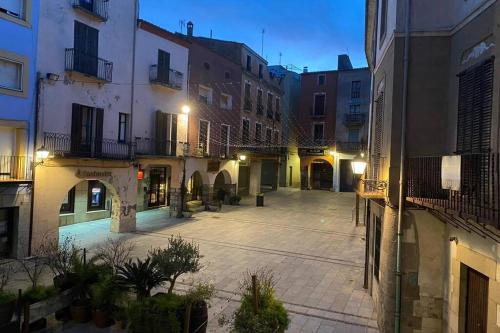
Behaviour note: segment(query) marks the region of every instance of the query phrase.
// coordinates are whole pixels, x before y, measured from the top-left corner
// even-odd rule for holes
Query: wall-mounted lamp
[[[188,105],[183,105],[181,109],[182,113],[187,114],[191,113],[190,112],[190,106]]]
[[[366,161],[362,158],[364,155],[363,153],[361,156],[362,157],[357,157],[351,161],[351,163],[353,174],[358,175],[362,175],[366,172],[365,171],[367,165]]]
[[[449,239],[450,242],[455,242],[455,244],[458,244],[458,238],[455,236],[451,237]]]
[[[239,156],[239,160],[242,161],[246,161],[247,157],[246,155],[242,154],[240,155]]]
[[[38,165],[43,164],[45,160],[49,157],[50,152],[43,146],[36,150],[35,155],[37,160],[38,161],[34,163],[35,168]]]
[[[335,156],[336,152],[334,150],[330,150],[329,153],[329,155],[334,156]]]
[[[47,73],[46,76],[47,79],[51,81],[58,81],[60,77],[59,74],[51,73]]]

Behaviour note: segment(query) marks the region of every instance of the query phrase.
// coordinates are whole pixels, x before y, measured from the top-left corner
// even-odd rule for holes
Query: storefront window
[[[104,185],[98,181],[89,181],[88,190],[88,211],[103,210],[105,209],[106,189]]]
[[[73,187],[67,194],[63,201],[61,205],[60,212],[60,214],[65,214],[74,213],[74,205],[75,191],[75,187]]]

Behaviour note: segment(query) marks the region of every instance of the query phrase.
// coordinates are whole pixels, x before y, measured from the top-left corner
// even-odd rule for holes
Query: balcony
[[[76,9],[81,11],[89,15],[102,22],[108,21],[108,10],[109,0],[72,0],[72,6]]]
[[[176,156],[177,144],[175,141],[163,140],[159,140],[147,138],[135,138],[135,155],[152,156]]]
[[[65,71],[77,72],[83,74],[87,76],[93,77],[101,81],[108,82],[112,82],[113,63],[97,57],[92,55],[89,55],[72,48],[67,48],[65,51]]]
[[[10,182],[15,183],[32,180],[32,161],[30,157],[24,156],[4,156],[0,155],[0,183],[5,182]]]
[[[151,65],[149,74],[150,82],[153,84],[157,84],[163,86],[168,87],[175,90],[182,90],[183,77],[183,73],[172,69],[167,70],[163,70],[159,69],[158,65]]]
[[[274,118],[274,114],[272,108],[268,108],[267,111],[267,117],[268,119],[272,119]]]
[[[259,115],[263,115],[264,111],[264,106],[261,104],[257,104],[257,109],[256,114]]]
[[[364,113],[348,113],[343,115],[343,122],[344,126],[349,127],[361,127],[365,124],[366,120],[366,114]]]
[[[247,97],[245,97],[244,100],[244,110],[247,111],[252,111],[252,104],[253,104],[251,99]]]
[[[355,153],[366,151],[367,147],[368,146],[364,143],[358,142],[336,142],[336,151],[341,152],[357,152]]]
[[[91,158],[123,160],[128,160],[133,159],[133,144],[124,142],[124,143],[115,140],[90,138],[89,140],[75,142],[69,134],[54,133],[46,132],[44,135],[44,145],[54,156],[68,157]]]
[[[460,175],[452,181],[443,183],[442,174],[442,156],[409,158],[408,162],[406,186],[407,190],[406,197],[407,201],[429,208],[438,213],[453,217],[454,223],[469,230],[476,230],[486,235],[490,235],[484,226],[488,225],[500,230],[500,192],[500,181],[498,177],[499,154],[483,154],[468,154],[460,156],[459,171],[457,166],[455,172]],[[472,220],[483,225],[483,227],[478,227],[466,221]],[[450,168],[446,168],[445,175]],[[442,188],[446,184],[448,188]]]

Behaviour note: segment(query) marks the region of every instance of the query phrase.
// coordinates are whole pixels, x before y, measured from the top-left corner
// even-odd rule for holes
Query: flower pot
[[[83,323],[88,322],[91,318],[91,310],[90,306],[88,302],[82,301],[74,301],[70,307],[71,317],[75,322],[79,323]]]
[[[5,324],[11,321],[13,315],[15,310],[16,300],[14,300],[1,304],[0,305],[0,325]]]
[[[111,319],[110,315],[108,311],[96,309],[93,315],[93,320],[96,327],[101,328],[105,328],[111,325]]]
[[[189,329],[190,333],[194,332],[199,333],[205,333],[207,328],[208,312],[208,306],[206,302],[202,301],[202,302],[193,305],[191,309],[191,313]]]

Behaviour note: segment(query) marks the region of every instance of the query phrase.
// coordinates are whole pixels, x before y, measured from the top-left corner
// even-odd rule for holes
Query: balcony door
[[[151,168],[149,173],[150,175],[150,182],[148,198],[148,207],[151,208],[157,207],[164,206],[166,202],[167,181],[166,174],[166,168]]]
[[[103,140],[103,117],[104,113],[103,109],[90,107],[74,103],[72,111],[71,149],[71,153],[76,155],[91,156],[100,156],[102,152]]]
[[[170,65],[170,53],[166,52],[162,50],[158,50],[158,81],[167,84],[169,83]]]
[[[98,41],[99,31],[96,29],[75,20],[74,31],[74,70],[88,75],[97,76],[98,72]],[[90,1],[80,1],[83,3],[87,3]],[[91,2],[89,6],[93,6]]]

